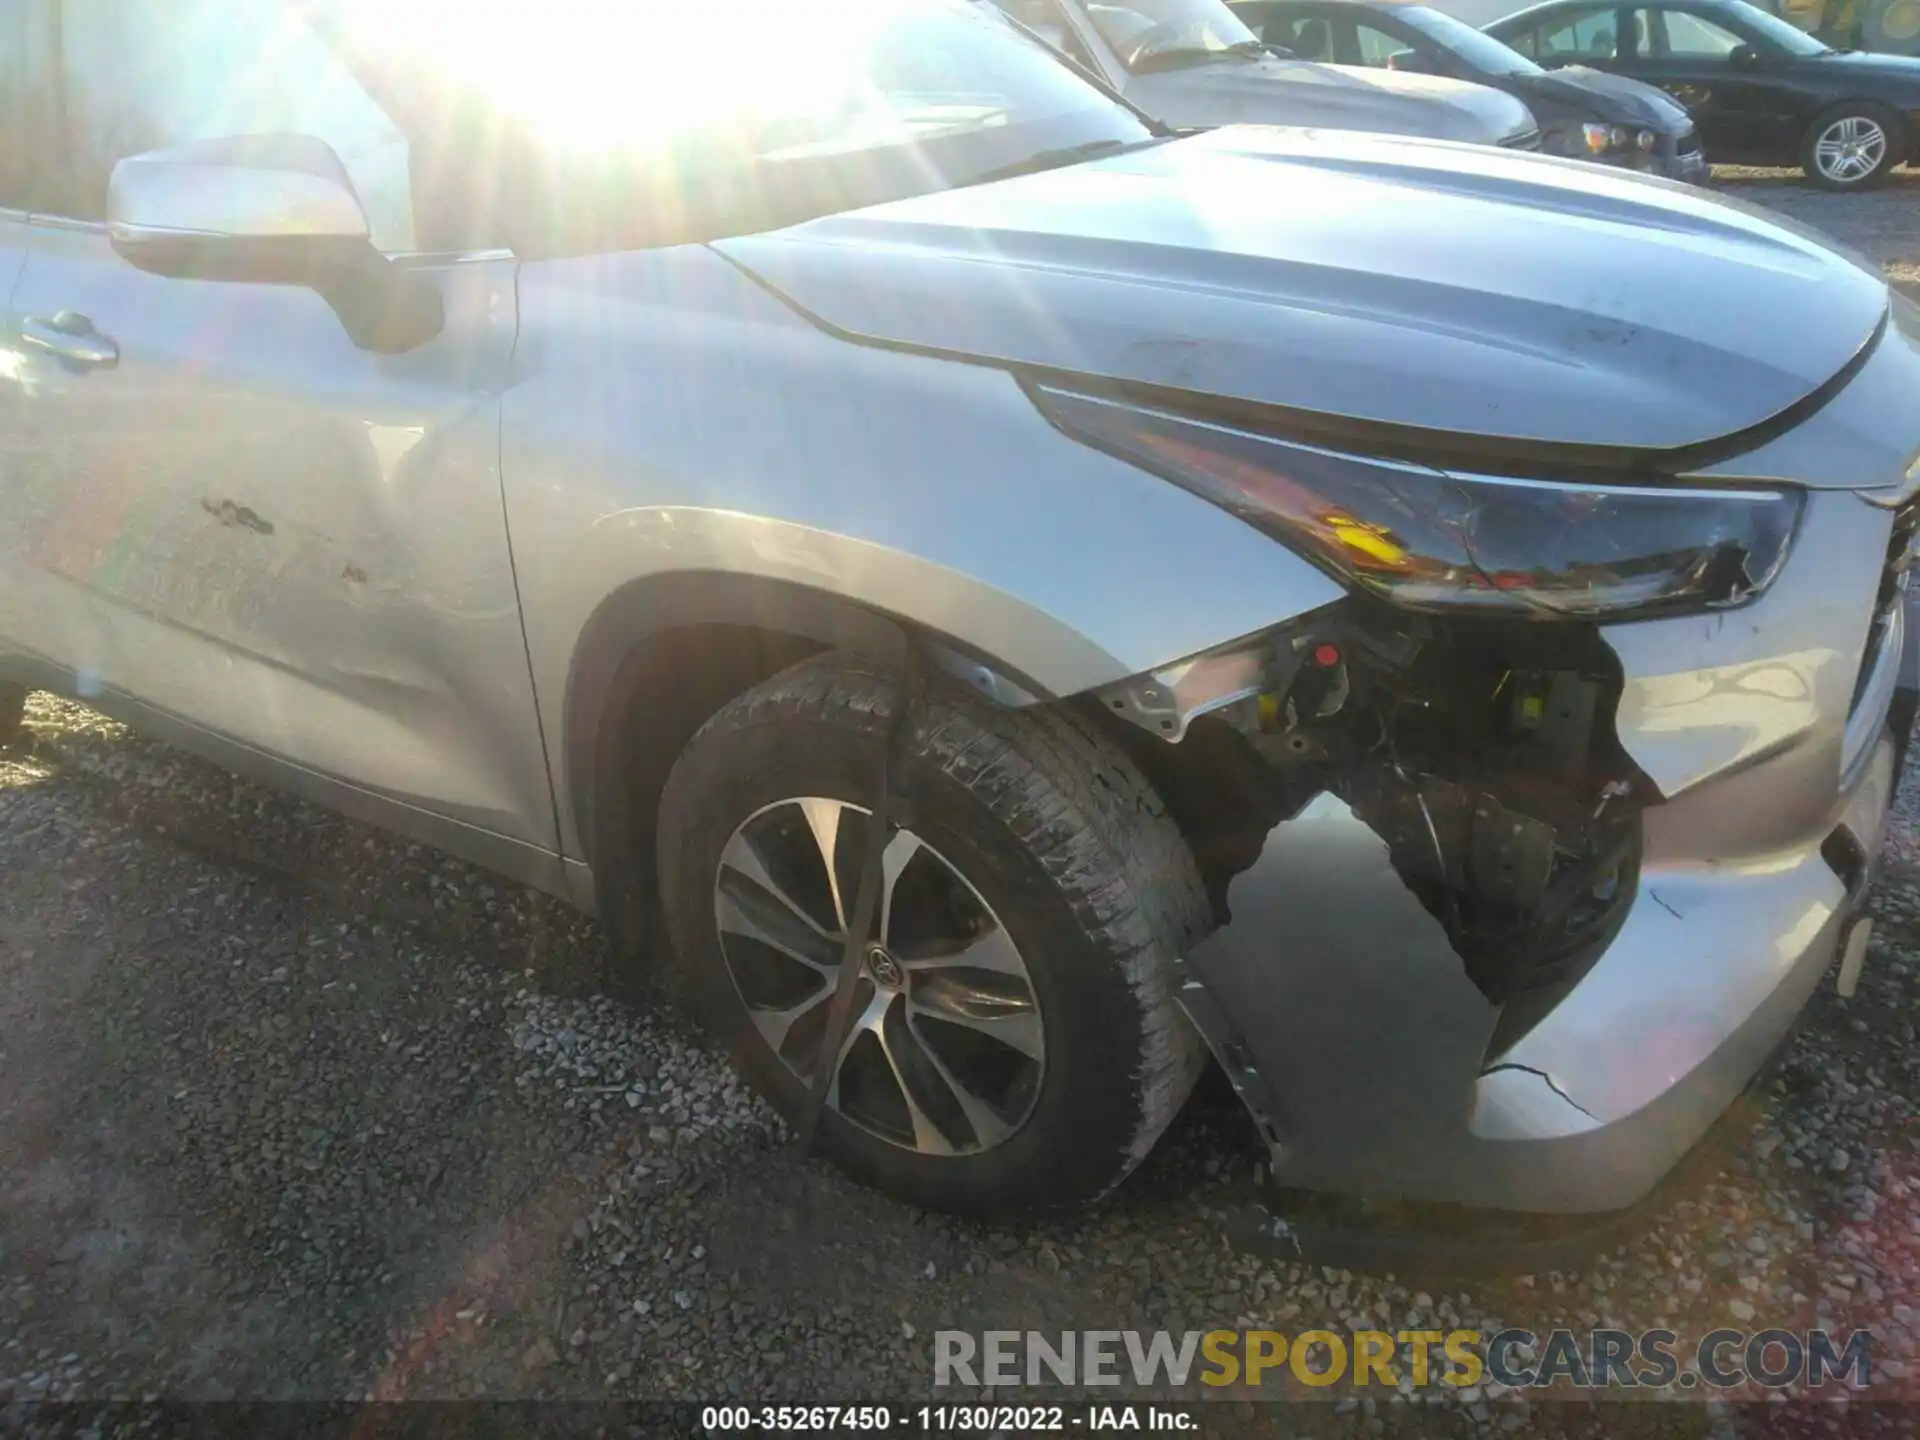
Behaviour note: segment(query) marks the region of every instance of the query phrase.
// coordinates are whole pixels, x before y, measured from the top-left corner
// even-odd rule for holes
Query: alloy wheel
[[[886,1141],[924,1155],[976,1154],[1006,1141],[1024,1124],[1038,1095],[1046,1061],[1045,1030],[1032,980],[1013,940],[985,900],[952,862],[910,830],[897,829],[886,840],[877,938],[862,953],[850,1031],[834,1057],[828,1104],[850,1122]],[[796,1075],[808,1081],[817,1072],[829,1004],[838,981],[871,813],[860,807],[821,797],[797,797],[762,808],[736,829],[723,849],[714,884],[715,921],[728,974],[760,1037]]]
[[[1823,177],[1836,184],[1853,184],[1865,179],[1879,168],[1886,156],[1889,140],[1886,131],[1876,120],[1864,115],[1848,115],[1835,120],[1819,133],[1814,146],[1814,162]]]

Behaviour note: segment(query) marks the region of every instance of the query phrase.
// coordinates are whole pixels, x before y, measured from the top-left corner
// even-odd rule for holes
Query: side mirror
[[[114,249],[136,267],[180,278],[302,284],[337,267],[371,243],[366,215],[341,162],[326,143],[304,136],[265,136],[205,141],[124,158],[113,170],[108,195],[108,231]]]
[[[1409,49],[1391,54],[1387,58],[1387,68],[1395,72],[1432,75],[1440,73],[1439,68],[1429,59],[1417,51]]]
[[[115,166],[108,189],[108,237],[117,254],[143,271],[173,278],[305,286],[316,291],[330,303],[357,346],[386,353],[410,349],[437,335],[445,322],[440,293],[420,276],[394,266],[372,246],[366,214],[342,162],[327,143],[301,134],[216,139],[128,157]]]
[[[1734,47],[1729,53],[1729,62],[1734,69],[1751,70],[1759,68],[1762,63],[1762,57],[1755,47],[1750,44],[1743,43]]]

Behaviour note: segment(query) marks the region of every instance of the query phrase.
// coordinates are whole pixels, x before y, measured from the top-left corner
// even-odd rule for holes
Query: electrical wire
[[[1401,698],[1396,702],[1388,718],[1381,721],[1389,765],[1401,781],[1411,789],[1427,829],[1441,877],[1448,915],[1446,923],[1448,940],[1458,952],[1461,947],[1464,926],[1452,875],[1433,815],[1421,787],[1408,774],[1399,756],[1395,739],[1399,711],[1408,702]]]

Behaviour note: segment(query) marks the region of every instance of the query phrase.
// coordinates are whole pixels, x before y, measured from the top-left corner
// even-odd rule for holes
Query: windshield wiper
[[[1135,58],[1132,67],[1136,71],[1179,68],[1208,63],[1228,57],[1254,59],[1265,57],[1270,53],[1266,45],[1255,39],[1223,47],[1176,45],[1154,48]]]
[[[1153,137],[1139,141],[1124,141],[1113,139],[1094,140],[1078,145],[1041,150],[1020,160],[985,170],[968,178],[963,184],[971,186],[1064,167],[1159,143],[1167,137]]]

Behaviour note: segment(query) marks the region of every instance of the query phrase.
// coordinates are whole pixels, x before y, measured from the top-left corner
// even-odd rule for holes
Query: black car
[[[1525,101],[1540,125],[1543,150],[1652,172],[1696,183],[1706,180],[1708,165],[1690,116],[1657,88],[1588,68],[1552,73],[1483,32],[1428,5],[1397,0],[1239,0],[1230,8],[1268,45],[1308,60],[1448,76],[1500,89]]]
[[[1643,80],[1664,89],[1692,112],[1710,154],[1719,162],[1799,165],[1816,184],[1839,190],[1866,189],[1913,156],[1920,125],[1920,59],[1836,50],[1743,0],[1658,0],[1637,4],[1596,4],[1589,0],[1553,0],[1495,21],[1486,30],[1543,66],[1583,65]]]

